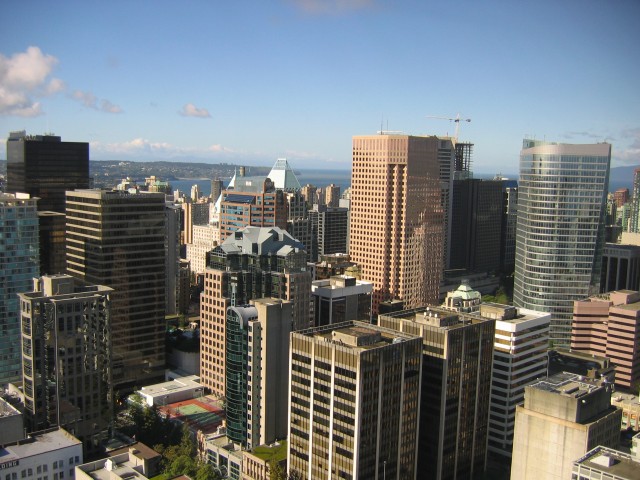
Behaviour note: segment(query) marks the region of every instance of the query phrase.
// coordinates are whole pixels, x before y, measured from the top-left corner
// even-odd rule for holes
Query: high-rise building
[[[165,236],[165,311],[168,316],[177,313],[177,299],[180,256],[180,250],[181,210],[179,206],[175,205],[171,202],[167,202],[165,209],[165,227],[166,231]]]
[[[516,406],[524,403],[524,385],[547,376],[547,355],[550,318],[548,314],[491,303],[481,303],[478,314],[485,318],[492,318],[496,320],[489,422],[488,429],[488,452],[497,456],[510,459],[512,454]]]
[[[485,471],[486,460],[493,349],[495,334],[495,320],[436,307],[429,306],[378,315],[378,325],[421,338],[423,358],[421,376],[420,421],[418,451],[418,470],[422,478],[438,480],[459,480],[477,477]]]
[[[269,444],[286,438],[288,425],[287,410],[288,380],[283,373],[288,369],[289,351],[289,335],[291,331],[292,307],[291,302],[278,299],[263,298],[252,300],[250,305],[238,306],[231,306],[227,309],[226,336],[227,361],[226,366],[226,413],[227,435],[230,439],[248,449],[261,445]]]
[[[371,311],[373,284],[367,281],[359,280],[354,277],[346,275],[337,275],[327,279],[316,280],[312,282],[311,291],[313,302],[314,326],[324,326],[351,320],[356,320],[371,323]]]
[[[503,212],[502,221],[501,256],[501,269],[504,274],[509,274],[513,273],[515,266],[516,235],[517,217],[518,191],[518,185],[517,181],[503,180]]]
[[[207,266],[205,270],[204,289],[200,297],[201,333],[200,371],[203,385],[217,395],[225,395],[226,355],[226,330],[227,310],[229,306],[247,304],[250,300],[260,298],[276,298],[292,301],[292,329],[308,328],[310,324],[311,273],[307,270],[306,255],[303,245],[280,228],[246,227],[235,232],[207,255]]]
[[[640,346],[637,341],[640,336],[640,292],[628,290],[622,290],[599,295],[583,300],[574,302],[573,320],[571,342],[571,349],[599,356],[607,357],[615,367],[615,385],[625,390],[637,389],[640,379]]]
[[[416,456],[420,394],[421,341],[418,337],[360,322],[346,322],[291,333],[288,473],[297,475],[302,479],[333,478],[356,479],[411,479],[417,477]]]
[[[610,243],[606,243],[603,251],[600,288],[601,293],[621,290],[640,290],[640,245],[633,245]]]
[[[206,266],[206,254],[220,242],[220,229],[215,225],[208,224],[206,225],[194,225],[192,228],[192,242],[186,245],[186,259],[190,261],[191,265],[191,271],[199,274],[204,273]]]
[[[183,239],[182,243],[187,244],[193,243],[193,227],[198,226],[209,224],[211,203],[205,202],[193,203],[195,202],[185,202],[181,204],[183,211],[183,223],[182,227],[183,231]]]
[[[362,278],[374,282],[373,305],[373,315],[377,314],[379,302],[397,298],[403,300],[406,307],[416,307],[437,301],[442,273],[444,245],[443,211],[439,176],[440,168],[438,156],[441,143],[452,143],[433,137],[423,137],[389,134],[353,137],[353,155],[351,197],[351,216],[349,254],[362,268]]]
[[[220,205],[220,240],[223,241],[236,231],[246,226],[265,227],[278,227],[286,230],[287,222],[287,205],[284,191],[276,188],[274,183],[268,177],[240,177],[235,179],[233,189],[223,190]]]
[[[598,445],[615,448],[619,445],[622,411],[611,406],[611,395],[614,385],[595,381],[572,373],[561,373],[545,378],[525,387],[524,405],[516,406],[516,416],[511,475],[511,480],[537,480],[541,479],[560,480],[571,478],[573,462]]]
[[[223,189],[223,182],[221,179],[217,178],[212,180],[211,181],[211,190],[210,199],[212,203],[218,202],[217,201],[221,194]]]
[[[113,418],[113,398],[111,372],[111,342],[110,297],[113,289],[98,285],[84,285],[69,275],[54,275],[34,279],[33,291],[19,294],[21,307],[23,392],[25,397],[25,414],[29,431],[38,431],[57,426],[63,427],[81,440],[86,454],[95,453],[100,442],[107,438],[109,425]]]
[[[619,188],[614,192],[613,196],[615,204],[618,208],[621,207],[629,201],[629,189],[627,188]]]
[[[329,184],[325,189],[325,205],[328,207],[338,207],[340,198],[340,187],[333,184]]]
[[[38,198],[32,198],[27,194],[0,194],[0,383],[0,387],[21,379],[20,320],[20,308],[17,294],[31,289],[32,278],[39,276],[39,228],[37,206]]]
[[[285,158],[278,158],[267,177],[274,183],[275,188],[287,192],[293,192],[301,190],[301,186],[295,174]]]
[[[111,309],[113,356],[113,383],[121,389],[128,389],[164,377],[165,355],[165,195],[160,193],[134,193],[98,190],[77,190],[67,193],[67,273],[88,283],[107,286],[114,289],[111,299]]]
[[[502,204],[503,199],[502,182],[490,180],[470,179],[454,180],[453,184],[451,224],[451,232],[449,246],[450,250],[448,268],[464,270],[471,272],[495,272],[499,270],[501,262]]]
[[[640,233],[640,168],[635,168],[634,173],[631,206],[631,210],[629,214],[628,228],[624,230],[633,233]]]
[[[317,187],[311,184],[307,184],[302,187],[300,191],[305,198],[308,206],[310,207],[317,203],[316,195]]]
[[[313,262],[317,257],[317,238],[313,235],[312,224],[309,214],[309,208],[305,198],[299,190],[286,193],[286,197],[288,216],[286,229],[288,233],[303,244],[307,252],[307,262]]]
[[[66,250],[65,243],[66,218],[64,213],[49,211],[38,212],[39,226],[40,260],[40,274],[57,274],[64,273],[66,269],[65,252]]]
[[[573,145],[524,140],[520,160],[520,172],[514,288],[514,305],[532,310],[551,313],[550,340],[557,346],[568,346],[570,341],[573,302],[598,292],[604,240],[604,222],[611,153],[611,145],[606,143],[587,145]]]
[[[62,142],[61,137],[48,134],[42,135],[26,135],[26,131],[10,132],[7,142],[7,192],[13,193],[22,192],[39,198],[38,211],[46,211],[65,212],[65,191],[76,189],[88,188],[90,184],[89,169],[89,144],[85,142]]]
[[[315,263],[320,256],[338,253],[347,253],[348,243],[349,209],[340,207],[331,207],[315,204],[308,214],[311,221],[312,235],[314,236],[317,247],[317,256],[311,260]]]

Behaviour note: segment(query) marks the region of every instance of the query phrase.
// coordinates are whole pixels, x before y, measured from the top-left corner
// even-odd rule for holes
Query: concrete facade
[[[570,479],[573,462],[598,445],[614,448],[618,446],[620,435],[621,411],[611,406],[610,399],[613,385],[587,380],[580,376],[572,374],[558,374],[525,387],[525,405],[517,407],[511,473],[511,480]]]

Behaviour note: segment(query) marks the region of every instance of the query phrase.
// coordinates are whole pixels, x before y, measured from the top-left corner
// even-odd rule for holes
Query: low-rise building
[[[0,445],[5,445],[24,439],[24,421],[22,413],[1,397],[0,399]],[[0,464],[2,461],[0,458]]]
[[[176,378],[170,381],[140,388],[136,393],[142,397],[148,406],[163,406],[182,401],[204,396],[204,387],[200,384],[198,376],[193,375],[191,376]]]
[[[640,398],[636,395],[628,393],[616,392],[611,396],[611,405],[618,408],[622,411],[622,419],[621,428],[624,429],[630,428],[635,431],[640,431]]]
[[[226,478],[233,480],[240,480],[242,475],[243,453],[240,445],[233,442],[226,436],[226,427],[220,427],[215,433],[206,435],[201,432],[197,434],[198,444],[198,450],[200,458],[213,466],[214,471]]]
[[[82,442],[64,430],[56,428],[52,430],[32,434],[28,438],[0,447],[0,476],[4,479],[33,479],[37,480],[52,479],[75,479],[74,466],[83,463],[83,453]]]
[[[134,453],[136,449],[131,449],[126,452],[103,459],[81,465],[75,466],[75,478],[78,480],[147,480],[153,475],[146,469],[149,465],[148,461],[137,453]]]
[[[242,476],[242,480],[270,480],[275,473],[273,469],[277,464],[283,473],[286,471],[287,441],[280,441],[270,445],[259,446],[249,451],[243,452]]]

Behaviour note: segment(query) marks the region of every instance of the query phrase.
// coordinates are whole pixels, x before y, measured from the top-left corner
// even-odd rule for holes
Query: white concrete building
[[[204,387],[200,384],[198,376],[191,376],[176,378],[174,380],[144,387],[136,392],[143,398],[145,403],[150,407],[154,405],[161,406],[200,397],[204,395]]]
[[[36,480],[52,480],[57,479],[62,480],[75,479],[74,466],[83,463],[82,443],[62,428],[45,433],[34,434],[27,439],[0,448],[0,478],[7,480],[29,479]]]
[[[311,292],[313,303],[314,326],[322,326],[352,320],[357,320],[367,322],[371,321],[373,282],[359,279],[346,275],[337,275],[327,279],[312,281]]]
[[[192,235],[193,243],[186,244],[186,257],[191,263],[191,271],[194,273],[204,273],[206,266],[206,253],[219,244],[220,238],[220,230],[217,225],[209,224],[207,225],[194,225],[192,228]]]
[[[480,306],[480,314],[486,318],[494,318],[496,323],[488,438],[488,452],[511,458],[512,453],[516,406],[524,402],[525,385],[547,375],[547,354],[549,334],[550,315],[525,309],[516,309],[510,306],[483,302]]]
[[[148,480],[148,473],[145,469],[145,460],[129,451],[106,459],[102,459],[75,467],[75,478],[80,480]]]

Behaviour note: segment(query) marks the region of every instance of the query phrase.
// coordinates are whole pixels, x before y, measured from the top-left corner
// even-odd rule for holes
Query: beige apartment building
[[[615,378],[615,385],[626,390],[637,387],[640,377],[640,292],[627,290],[620,290],[574,302],[571,342],[571,349],[609,358],[616,369]]]
[[[353,136],[353,152],[351,198],[351,218],[349,252],[353,261],[361,266],[363,279],[374,282],[373,303],[373,315],[377,314],[379,302],[394,299],[403,299],[406,309],[437,302],[443,264],[444,242],[444,209],[441,198],[439,152],[440,142],[451,143],[436,137],[422,137],[393,134]]]

